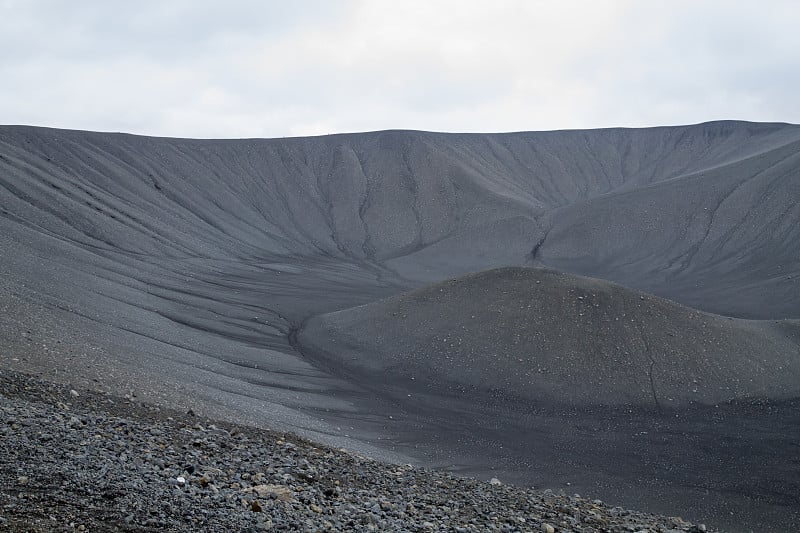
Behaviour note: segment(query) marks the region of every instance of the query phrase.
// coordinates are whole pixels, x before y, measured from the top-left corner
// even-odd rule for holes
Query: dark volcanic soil
[[[704,313],[646,294],[603,281],[542,269],[505,268],[465,276],[347,310],[312,317],[297,337],[306,354],[316,353],[331,372],[348,375],[363,383],[385,382],[398,388],[433,393],[458,390],[467,399],[496,394],[549,404],[678,407],[695,403],[711,405],[743,398],[782,400],[800,396],[800,321],[748,321]]]
[[[796,338],[800,304],[800,126],[725,121],[681,127],[500,134],[447,134],[395,131],[296,139],[198,140],[157,138],[0,125],[0,368],[26,372],[82,390],[88,388],[235,423],[295,433],[318,442],[398,463],[422,463],[486,478],[496,476],[523,484],[573,491],[619,504],[707,521],[734,531],[788,531],[798,523],[797,407],[793,399],[795,359],[782,346]],[[547,334],[548,351],[519,363],[510,351],[493,364],[493,343],[538,345],[531,331],[477,331],[468,340],[483,353],[451,349],[443,334],[448,324],[413,304],[414,327],[437,329],[436,351],[454,360],[420,353],[403,361],[415,375],[398,367],[381,377],[353,371],[352,360],[334,366],[296,343],[302,324],[313,317],[374,302],[456,276],[507,266],[541,266],[606,279],[696,308],[732,317],[773,320],[771,325],[713,317],[636,293],[588,291],[583,300],[563,300],[539,318],[551,333],[563,325],[562,338]],[[369,317],[355,346],[366,346],[386,335],[402,346],[419,337],[399,320],[380,324]],[[605,336],[604,320],[623,310],[635,320],[622,335]],[[752,393],[770,400],[759,403],[712,403]],[[528,387],[537,360],[552,374]],[[456,387],[452,390],[421,386],[428,377]],[[478,382],[492,386],[489,394],[467,390]],[[490,311],[478,308],[474,314],[492,324]],[[539,402],[543,393],[572,401]],[[660,356],[649,365],[641,350]],[[596,407],[598,390],[604,402],[615,407]],[[786,373],[774,371],[782,356]],[[597,360],[585,356],[596,345]],[[517,310],[497,309],[511,318]]]

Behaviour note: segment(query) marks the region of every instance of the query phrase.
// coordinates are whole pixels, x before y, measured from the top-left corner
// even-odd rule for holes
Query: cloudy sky
[[[277,137],[400,128],[445,131],[506,131],[681,124],[726,118],[800,123],[800,1],[617,0],[613,1],[455,0],[123,0],[0,0],[0,123],[191,137]]]

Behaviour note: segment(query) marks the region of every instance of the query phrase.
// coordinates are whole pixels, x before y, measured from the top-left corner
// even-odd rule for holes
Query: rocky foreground
[[[43,382],[31,376],[2,370],[0,374],[0,531],[258,531],[268,529],[294,531],[437,531],[638,532],[667,533],[707,531],[704,525],[610,507],[596,500],[455,477],[446,473],[407,466],[384,464],[339,450],[319,446],[293,436],[211,420],[141,404],[135,400]]]

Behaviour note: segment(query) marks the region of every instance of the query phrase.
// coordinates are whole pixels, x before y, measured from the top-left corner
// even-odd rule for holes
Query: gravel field
[[[411,466],[384,464],[340,450],[317,446],[294,436],[220,422],[145,405],[134,400],[45,382],[31,376],[3,370],[0,381],[0,531],[258,531],[268,529],[294,531],[435,531],[654,532],[665,533],[706,531],[706,526],[690,524],[678,518],[661,517],[607,506],[600,501],[545,491],[525,490],[497,482],[490,483]]]

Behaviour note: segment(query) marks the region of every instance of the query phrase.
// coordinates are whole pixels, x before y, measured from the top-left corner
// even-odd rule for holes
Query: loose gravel
[[[602,501],[505,485],[494,479],[491,483],[407,465],[384,464],[340,450],[320,446],[294,436],[220,422],[139,403],[135,400],[41,381],[35,377],[4,370],[0,372],[0,531],[275,531],[553,532],[667,533],[707,531],[704,525],[607,506]]]

